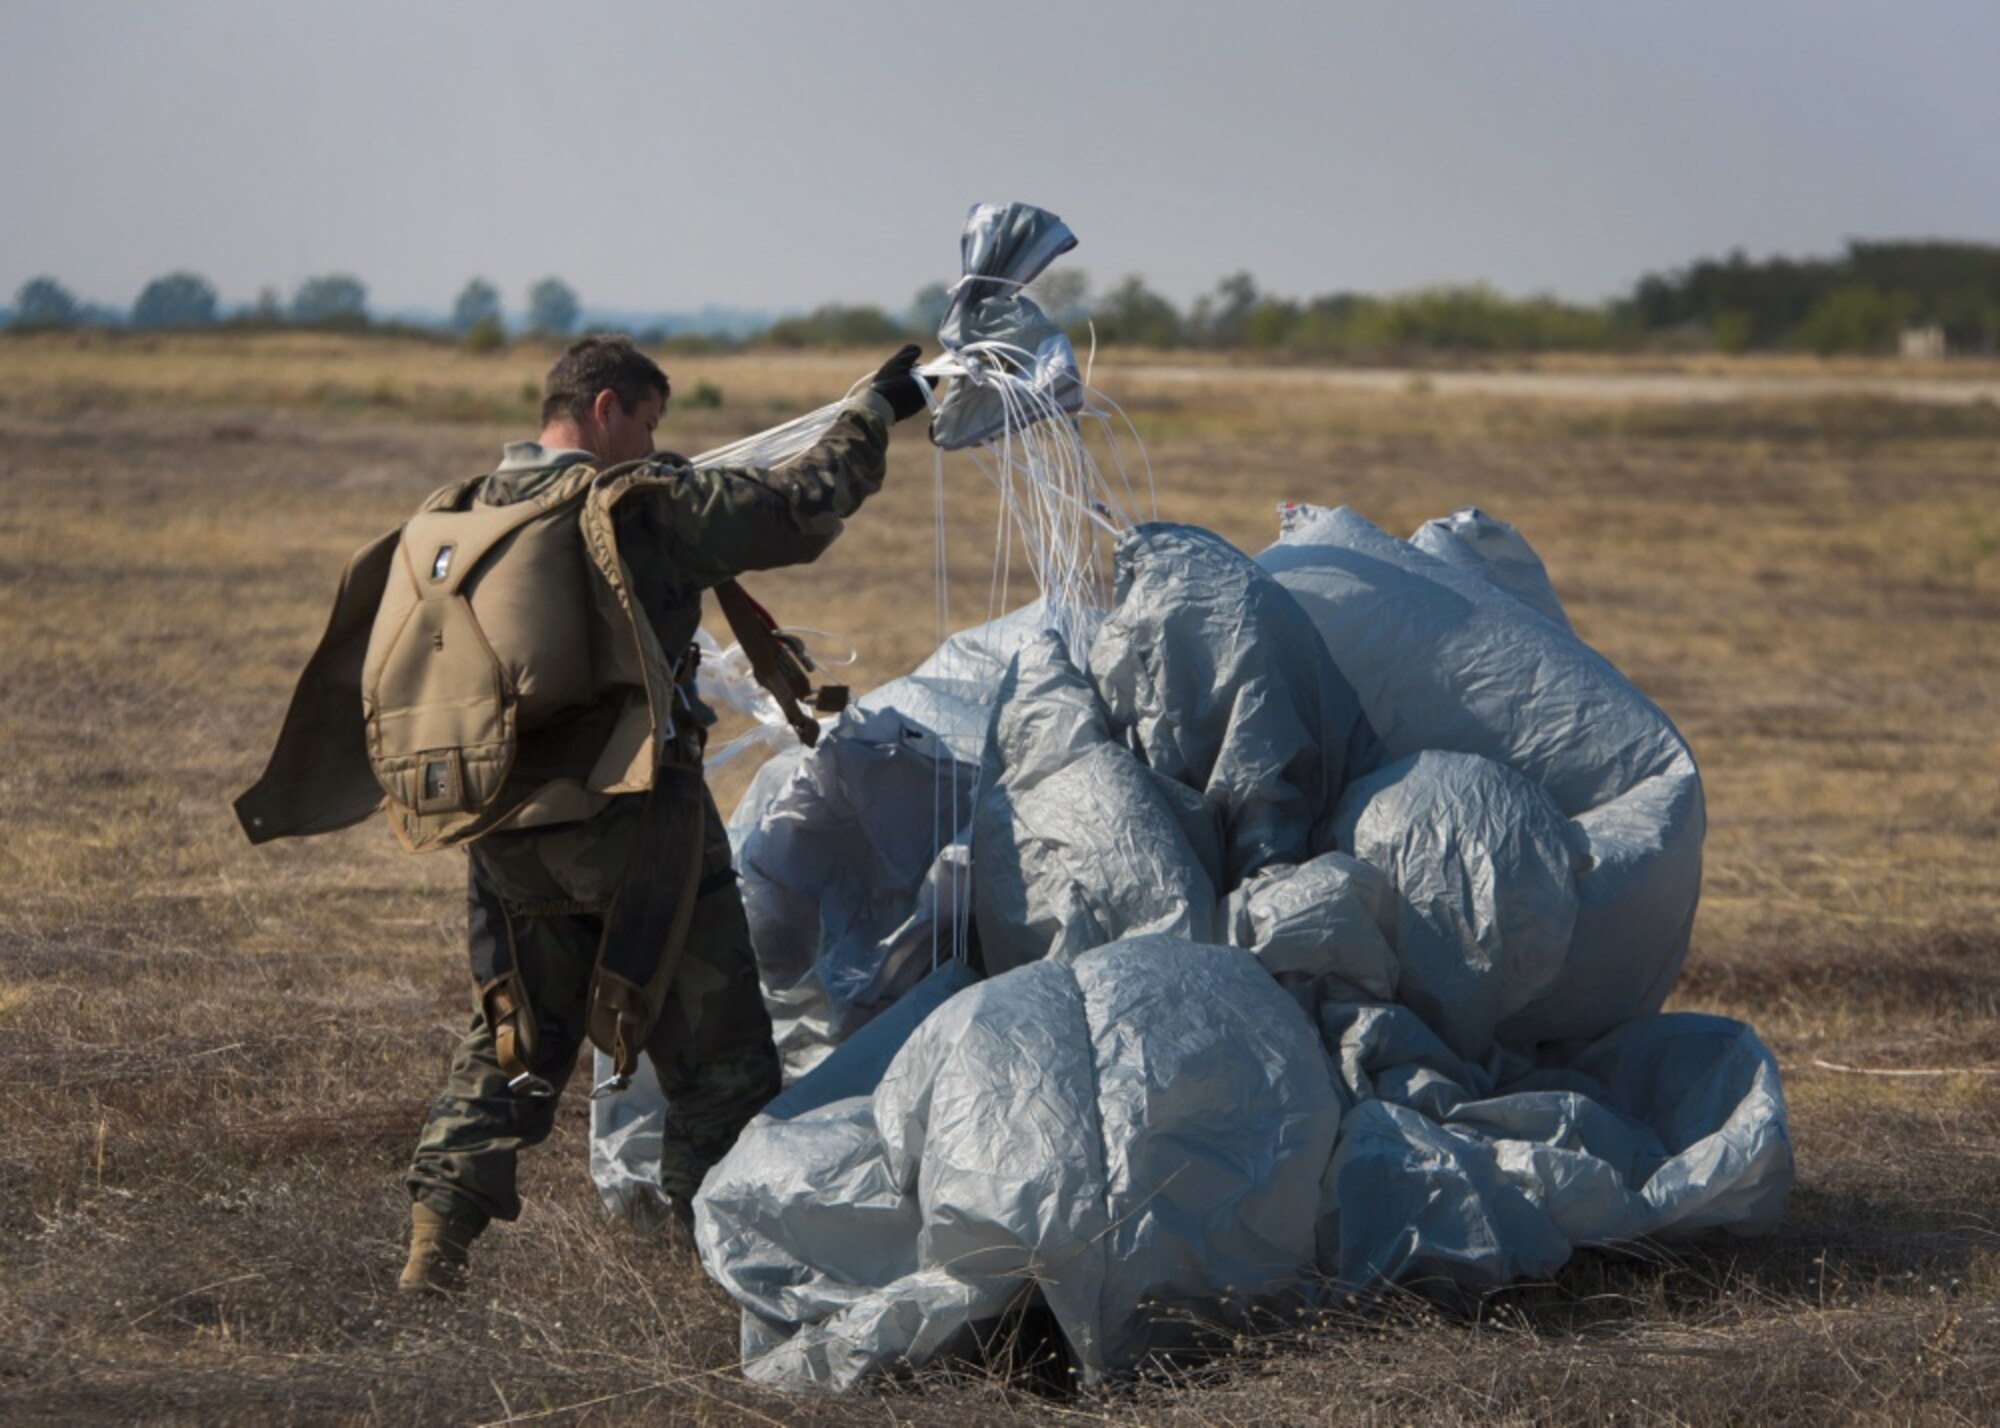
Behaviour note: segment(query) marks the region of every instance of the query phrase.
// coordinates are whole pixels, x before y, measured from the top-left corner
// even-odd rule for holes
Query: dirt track
[[[1935,404],[2000,403],[2000,379],[1983,367],[1974,375],[1946,377],[1845,374],[1811,375],[1786,372],[1508,371],[1430,371],[1421,369],[1148,365],[1119,368],[1119,379],[1163,383],[1239,383],[1284,388],[1303,395],[1313,390],[1386,395],[1426,391],[1439,396],[1478,396],[1562,402],[1611,402],[1714,403],[1777,399],[1821,399],[1856,396]]]

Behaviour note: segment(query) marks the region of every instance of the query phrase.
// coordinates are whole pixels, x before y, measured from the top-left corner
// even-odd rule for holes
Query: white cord
[[[1055,390],[1037,385],[1038,355],[1016,344],[993,340],[965,344],[911,370],[931,414],[941,411],[935,383],[960,379],[995,396],[1001,429],[966,455],[998,493],[999,506],[986,621],[1006,613],[1016,546],[1043,598],[1044,622],[1079,660],[1109,602],[1111,549],[1143,508],[1158,519],[1157,492],[1149,462],[1130,417],[1092,384],[1096,349],[1095,327],[1082,377],[1073,373]],[[970,730],[939,728],[933,790],[933,859],[945,859],[932,928],[932,968],[969,956],[971,815],[982,793],[983,769],[975,772],[968,807],[961,800],[959,744]],[[773,471],[808,450],[824,436],[847,401],[873,377],[857,382],[842,400],[693,458],[696,467],[728,466]],[[945,452],[934,448],[934,635],[941,650],[951,639]],[[939,679],[962,682],[969,674],[954,651],[945,650],[938,671]],[[729,745],[710,766],[769,739],[762,727]],[[1136,447],[1146,495],[1142,499],[1123,451],[1120,428]],[[966,277],[952,291],[974,281],[1018,288],[1026,284],[1006,278]],[[1113,475],[1109,479],[1091,449],[1093,437],[1104,447]],[[963,835],[962,851],[945,857]]]

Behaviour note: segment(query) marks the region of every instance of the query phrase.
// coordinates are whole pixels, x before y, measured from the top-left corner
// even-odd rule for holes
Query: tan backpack
[[[361,671],[364,723],[369,764],[388,799],[388,811],[405,845],[417,852],[470,841],[514,811],[502,798],[523,732],[596,698],[602,674],[593,664],[591,572],[577,516],[598,472],[580,465],[537,496],[508,505],[481,506],[468,501],[476,481],[440,492],[400,533]],[[636,665],[637,651],[617,664]]]
[[[498,507],[473,503],[478,480],[444,488],[404,526],[392,555],[360,675],[368,766],[387,797],[386,810],[403,846],[419,853],[471,842],[511,816],[533,787],[508,788],[524,736],[598,703],[608,691],[622,685],[641,701],[648,686],[645,650],[632,618],[601,610],[594,571],[605,568],[588,547],[582,523],[594,493],[613,502],[640,462],[599,470],[579,463],[535,497]],[[813,688],[801,648],[732,580],[714,591],[755,672],[805,743],[814,743],[820,728],[801,703],[829,713],[845,707],[845,687]]]

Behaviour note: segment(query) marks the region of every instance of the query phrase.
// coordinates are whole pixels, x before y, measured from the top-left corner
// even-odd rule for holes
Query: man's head
[[[670,392],[669,377],[625,337],[592,335],[570,345],[552,367],[544,384],[542,445],[585,449],[605,465],[650,456],[654,450],[653,430],[663,415]]]

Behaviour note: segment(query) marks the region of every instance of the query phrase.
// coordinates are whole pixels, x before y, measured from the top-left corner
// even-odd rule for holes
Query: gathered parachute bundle
[[[752,934],[792,1081],[703,1183],[696,1215],[703,1264],[742,1306],[745,1372],[777,1387],[832,1389],[966,1348],[1031,1297],[1046,1306],[1081,1377],[1093,1382],[1251,1314],[1409,1282],[1483,1289],[1554,1271],[1578,1248],[1709,1230],[1762,1231],[1782,1212],[1793,1165],[1776,1062],[1747,1026],[1715,1016],[1659,1011],[1687,952],[1699,883],[1704,801],[1690,750],[1665,715],[1573,633],[1541,562],[1511,526],[1469,509],[1397,540],[1346,509],[1285,506],[1278,541],[1254,560],[1197,527],[1140,521],[1129,486],[1103,480],[1081,437],[1102,405],[1020,285],[1069,244],[1067,230],[1039,210],[975,209],[946,361],[1005,364],[1003,382],[958,380],[936,416],[941,439],[964,437],[1002,491],[1042,597],[947,638],[923,667],[864,696],[816,744],[767,761],[730,821]],[[593,1106],[593,1173],[609,1205],[635,1212],[647,1198],[664,1103],[645,1081]]]

